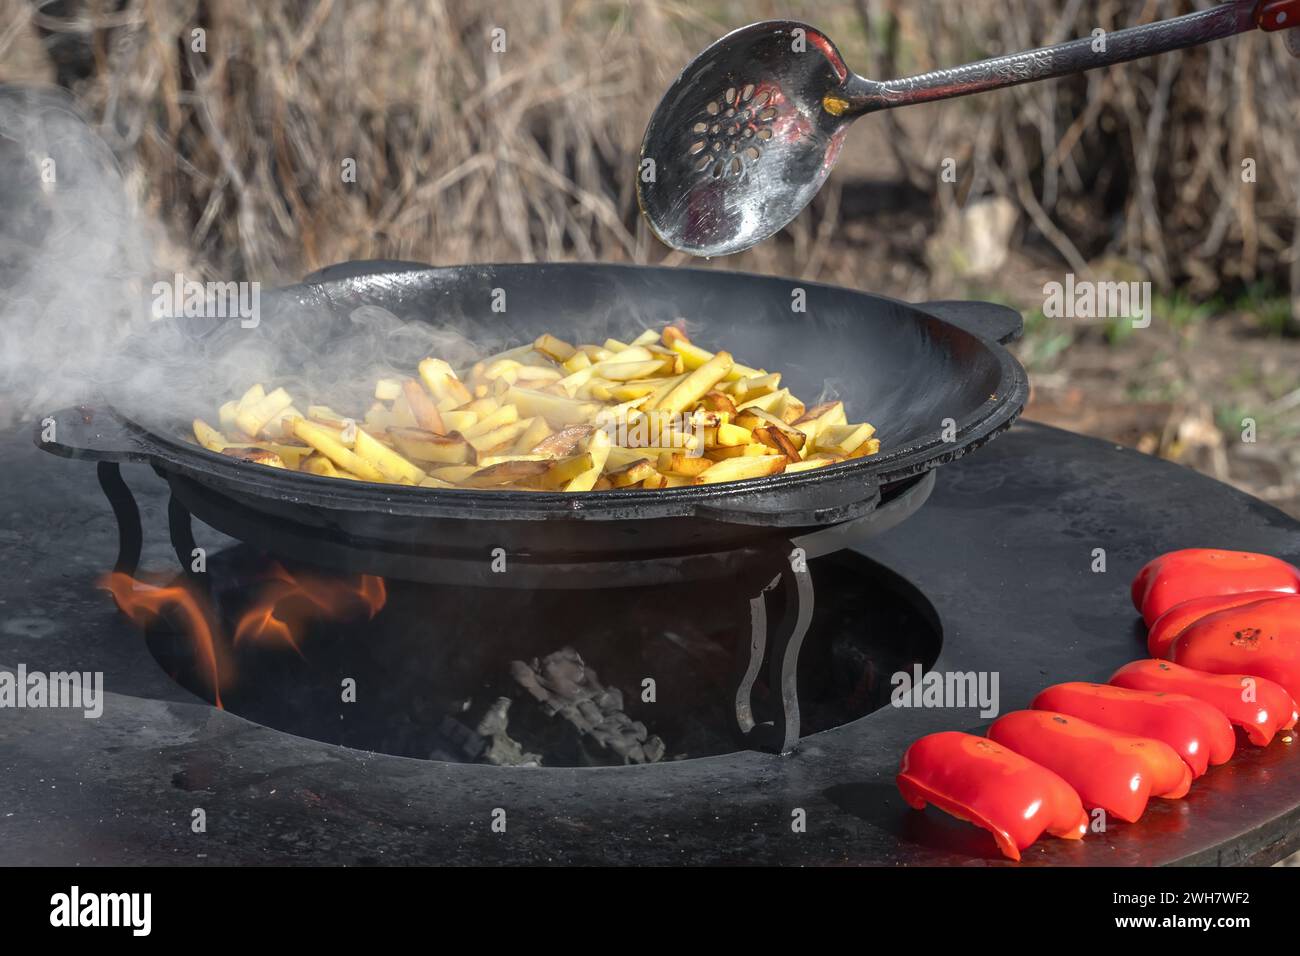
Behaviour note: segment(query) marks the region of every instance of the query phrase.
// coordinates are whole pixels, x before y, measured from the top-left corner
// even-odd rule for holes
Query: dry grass
[[[805,18],[831,33],[857,68],[882,78],[1185,11],[1192,3],[1122,3],[1117,0],[980,0],[930,6],[891,0],[685,3],[671,0],[494,2],[371,0],[268,3],[263,0],[71,2],[37,8],[17,0],[0,0],[0,57],[9,72],[26,70],[33,43],[43,48],[124,163],[138,194],[193,265],[215,275],[290,278],[332,261],[377,256],[445,263],[566,258],[680,262],[651,239],[635,212],[632,184],[637,144],[649,113],[677,70],[711,39],[745,22],[771,16]],[[886,255],[876,241],[897,231],[886,220],[858,222],[864,187],[904,177],[916,188],[908,215],[931,232],[961,205],[987,194],[1006,194],[1023,212],[1017,240],[1040,246],[1081,273],[1097,257],[1120,256],[1163,285],[1188,283],[1197,291],[1262,278],[1300,289],[1300,150],[1297,146],[1300,72],[1274,38],[1255,36],[1079,78],[911,110],[918,122],[872,117],[851,137],[846,167],[782,241],[725,261],[725,268],[779,271],[914,294],[930,277],[863,268],[863,255]],[[963,173],[956,188],[939,182],[939,163],[951,155]],[[1243,157],[1256,159],[1258,184],[1239,183]],[[493,27],[506,30],[506,52],[489,49]],[[191,51],[193,27],[206,30],[206,52]],[[356,161],[355,183],[340,174],[347,159]]]

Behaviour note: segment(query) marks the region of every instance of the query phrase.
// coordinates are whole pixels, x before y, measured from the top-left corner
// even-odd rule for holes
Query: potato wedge
[[[461,480],[460,484],[465,487],[480,488],[509,484],[534,478],[538,478],[551,469],[551,463],[546,460],[515,460],[502,461],[482,467]]]
[[[815,444],[816,450],[837,455],[849,455],[874,435],[875,427],[867,423],[862,424],[824,425],[819,428]]]
[[[707,484],[761,477],[782,472],[787,462],[783,456],[765,456],[736,457],[716,462],[713,466],[693,479],[696,484]]]
[[[239,405],[238,401],[231,400],[220,406],[218,414],[218,419],[220,428],[223,432],[232,433],[238,429],[236,422],[236,416]]]
[[[824,426],[847,423],[842,402],[837,400],[819,404],[810,408],[801,416],[793,422],[794,426],[804,432],[808,437],[808,441],[815,444],[818,433]]]
[[[380,482],[385,481],[385,476],[380,470],[340,442],[336,433],[324,426],[301,419],[291,420],[290,428],[299,439],[314,448],[327,458],[338,468],[351,472],[364,480]]]
[[[489,433],[503,426],[517,422],[520,416],[518,407],[512,404],[502,406],[482,417],[473,425],[461,433],[467,439],[472,439],[477,436]]]
[[[543,488],[550,490],[559,490],[576,478],[592,469],[595,464],[590,451],[560,459],[552,459],[550,469],[541,476],[540,483]]]
[[[693,477],[702,473],[715,463],[710,459],[702,456],[694,456],[683,453],[673,452],[660,455],[658,462],[658,469],[661,473],[674,474],[685,477]]]
[[[514,454],[521,455],[531,453],[534,448],[552,434],[552,430],[544,418],[539,416],[528,420],[528,426],[516,440]]]
[[[559,430],[543,439],[533,446],[532,451],[554,457],[561,457],[573,454],[582,442],[586,441],[594,429],[593,425],[572,425]]]
[[[525,420],[511,422],[487,432],[482,432],[466,439],[478,454],[492,453],[501,446],[515,441],[529,426],[529,422]]]
[[[417,484],[426,476],[424,471],[397,452],[389,448],[363,429],[359,428],[354,446],[355,453],[376,468],[389,480],[398,483]]]
[[[643,458],[615,470],[609,471],[607,475],[613,487],[627,487],[641,482],[658,473],[650,460]]]
[[[246,404],[241,401],[241,407],[236,411],[235,420],[237,427],[246,434],[254,437],[260,434],[267,423],[289,407],[292,403],[292,398],[284,388],[277,388],[262,397]]]
[[[800,449],[796,447],[784,431],[774,426],[761,426],[753,431],[753,436],[763,444],[774,449],[786,457],[787,461],[796,461],[800,459]]]
[[[657,403],[648,407],[673,413],[681,413],[711,390],[732,368],[734,361],[729,352],[721,351],[688,375]]]
[[[589,422],[599,409],[598,403],[569,399],[537,390],[515,386],[506,393],[506,400],[514,405],[520,414],[526,417],[543,417],[552,427],[559,428],[569,425]]]
[[[193,431],[198,444],[211,451],[220,452],[228,443],[220,432],[199,418],[194,418],[193,423]]]
[[[568,343],[563,341],[548,333],[544,333],[534,341],[533,348],[557,362],[562,363],[574,355],[576,349]]]
[[[602,478],[602,472],[610,452],[610,443],[608,434],[602,430],[594,430],[589,437],[587,451],[590,455],[592,460],[592,467],[571,480],[564,488],[565,491],[584,491],[593,490],[596,484]]]
[[[446,427],[441,414],[421,383],[413,378],[402,381],[402,394],[413,415],[415,427],[440,434],[446,434]]]
[[[387,433],[396,449],[407,458],[417,462],[447,464],[460,464],[468,461],[471,449],[467,441],[460,434],[441,435],[418,428],[391,428]]]
[[[430,476],[455,484],[458,484],[471,474],[478,470],[478,466],[474,464],[457,464],[434,467],[430,471]]]

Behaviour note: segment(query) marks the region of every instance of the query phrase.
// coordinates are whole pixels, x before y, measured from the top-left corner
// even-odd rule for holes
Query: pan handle
[[[856,519],[874,510],[881,498],[879,483],[875,476],[841,472],[827,468],[827,473],[816,480],[788,487],[767,487],[749,491],[726,492],[697,506],[695,513],[699,516],[729,523],[784,528],[823,526]]]
[[[979,337],[992,340],[1005,345],[1020,338],[1023,332],[1023,316],[1016,310],[1006,306],[986,302],[974,301],[943,300],[917,304],[918,308]]]
[[[154,457],[138,436],[128,429],[120,419],[109,410],[90,406],[73,406],[42,416],[33,426],[33,442],[42,450],[65,458],[109,462],[152,462]]]

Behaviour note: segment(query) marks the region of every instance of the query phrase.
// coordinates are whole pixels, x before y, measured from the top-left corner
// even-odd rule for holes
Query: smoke
[[[257,382],[284,386],[301,399],[364,408],[376,377],[411,374],[422,357],[435,354],[457,365],[467,364],[507,343],[471,341],[452,328],[406,321],[373,304],[334,314],[331,303],[305,296],[263,295],[259,282],[201,282],[197,273],[176,271],[164,230],[139,207],[111,150],[81,117],[67,96],[57,90],[5,89],[0,92],[0,203],[0,426],[18,419],[33,420],[65,406],[106,401],[131,416],[181,429],[194,415],[213,420],[217,406]],[[214,300],[213,288],[230,287],[230,295]]]
[[[93,374],[142,317],[140,308],[142,283],[150,270],[150,242],[129,198],[118,165],[105,143],[93,134],[63,94],[46,89],[0,89],[0,294],[0,420],[33,417],[41,412],[90,398]]]

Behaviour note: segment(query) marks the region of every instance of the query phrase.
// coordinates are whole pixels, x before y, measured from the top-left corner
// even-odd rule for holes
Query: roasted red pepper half
[[[1084,837],[1088,819],[1077,792],[1057,774],[989,740],[961,732],[941,732],[922,737],[911,745],[902,759],[896,783],[906,802],[916,810],[931,804],[953,816],[990,831],[1003,855],[1018,861],[1022,850],[1033,844],[1044,831],[1070,840]]]
[[[1147,643],[1149,653],[1153,657],[1167,657],[1174,641],[1186,628],[1199,619],[1215,612],[1278,596],[1278,591],[1250,591],[1236,594],[1212,595],[1188,600],[1174,606],[1159,616],[1149,629]]]
[[[1296,702],[1283,687],[1270,680],[1239,674],[1210,674],[1163,660],[1147,659],[1132,662],[1119,669],[1110,679],[1112,686],[1193,696],[1217,708],[1233,724],[1242,728],[1253,745],[1267,746],[1278,731],[1294,727],[1298,718]]]
[[[1060,775],[1078,794],[1087,809],[1098,807],[1120,819],[1131,823],[1141,817],[1151,796],[1179,799],[1189,791],[1192,771],[1173,748],[1159,740],[1120,733],[1075,717],[1052,711],[1025,710],[1008,713],[993,723],[988,732],[989,738]]]
[[[1194,777],[1203,775],[1210,764],[1217,765],[1224,763],[1232,757],[1236,744],[1235,732],[1227,717],[1210,704],[1187,695],[1130,689],[1104,684],[1071,682],[1056,685],[1041,692],[1030,705],[1035,710],[1054,711],[1082,719],[1114,731],[1163,741],[1175,750],[1191,770]]]
[[[1300,594],[1272,598],[1215,613],[1201,619],[1185,629],[1174,644],[1172,656],[1175,662],[1199,670],[1214,673],[1246,674],[1271,680],[1281,685],[1295,699],[1300,697]]]
[[[1253,591],[1300,592],[1300,569],[1269,555],[1212,549],[1185,549],[1164,554],[1152,560],[1140,570],[1131,585],[1131,600],[1149,628],[1166,610],[1193,598]]]

